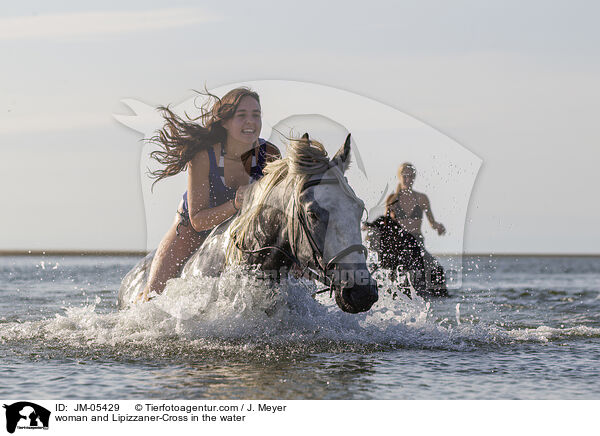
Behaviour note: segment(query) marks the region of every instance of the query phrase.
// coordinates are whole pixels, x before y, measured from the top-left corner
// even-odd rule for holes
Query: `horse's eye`
[[[307,210],[307,217],[312,221],[318,221],[319,219],[319,217],[317,213],[313,210],[309,210],[308,212]]]

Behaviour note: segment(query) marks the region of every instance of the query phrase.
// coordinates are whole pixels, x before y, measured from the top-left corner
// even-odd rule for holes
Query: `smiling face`
[[[227,145],[235,147],[242,147],[249,148],[253,143],[257,141],[262,127],[261,108],[259,102],[254,98],[250,96],[245,96],[240,101],[232,118],[230,118],[222,122],[223,127],[227,130]]]

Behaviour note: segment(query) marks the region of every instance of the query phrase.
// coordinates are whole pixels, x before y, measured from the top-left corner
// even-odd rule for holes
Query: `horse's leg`
[[[181,217],[177,214],[173,223],[161,241],[158,247],[150,268],[148,282],[143,291],[138,297],[138,300],[148,301],[148,295],[154,292],[158,294],[162,293],[167,281],[172,278],[176,277],[180,274],[182,267],[190,257],[201,245],[206,237],[200,235],[189,225],[180,225]]]

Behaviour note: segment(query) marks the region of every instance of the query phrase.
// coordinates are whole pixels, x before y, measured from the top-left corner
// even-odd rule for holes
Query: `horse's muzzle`
[[[371,276],[366,267],[359,269],[336,269],[333,284],[336,304],[344,311],[350,313],[356,313],[368,311],[378,299],[378,290],[377,283]]]

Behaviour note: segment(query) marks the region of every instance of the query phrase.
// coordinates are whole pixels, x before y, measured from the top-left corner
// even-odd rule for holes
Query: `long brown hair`
[[[159,146],[161,150],[153,151],[150,156],[166,167],[150,172],[151,177],[156,178],[153,184],[167,177],[175,175],[185,170],[187,165],[198,152],[209,148],[218,143],[225,143],[228,134],[221,123],[233,117],[242,98],[249,96],[253,98],[260,104],[260,100],[257,93],[246,87],[240,87],[230,91],[220,98],[206,91],[200,94],[210,97],[202,106],[200,115],[194,119],[187,116],[185,120],[173,112],[169,106],[162,106],[158,108],[165,120],[164,126],[148,141]]]

